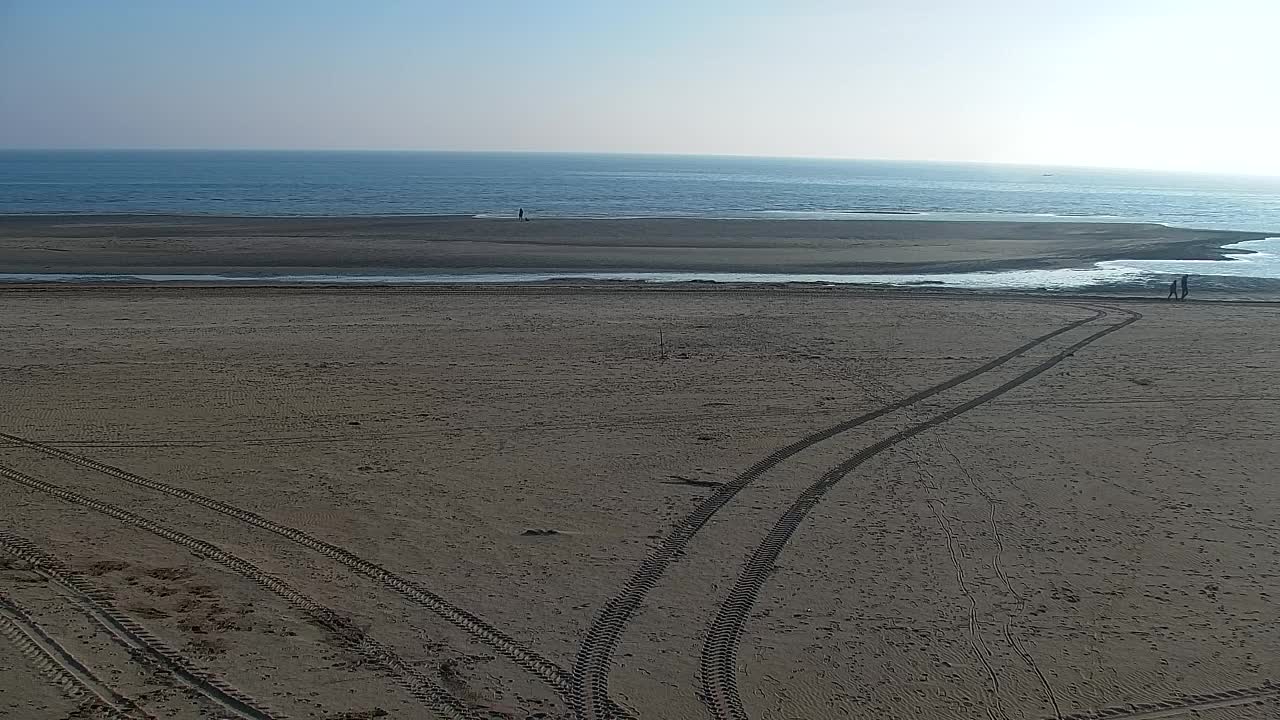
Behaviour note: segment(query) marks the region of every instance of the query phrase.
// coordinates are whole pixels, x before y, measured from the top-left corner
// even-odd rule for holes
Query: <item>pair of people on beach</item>
[[[1171,281],[1169,288],[1169,293],[1166,299],[1182,300],[1186,298],[1189,293],[1188,286],[1189,275],[1184,274],[1180,280]],[[1181,286],[1181,291],[1179,295],[1179,281]]]

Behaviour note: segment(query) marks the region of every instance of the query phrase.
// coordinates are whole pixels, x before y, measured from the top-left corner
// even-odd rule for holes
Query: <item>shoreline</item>
[[[1051,301],[1055,300],[1125,302],[1165,304],[1164,284],[1118,283],[1066,288],[1020,288],[970,287],[929,283],[906,285],[858,283],[786,282],[724,282],[702,281],[654,282],[573,278],[558,278],[541,280],[480,283],[454,282],[426,283],[352,283],[334,282],[296,283],[266,281],[210,282],[195,280],[166,281],[0,282],[0,295],[106,293],[158,293],[168,296],[201,295],[207,293],[234,296],[241,294],[335,294],[504,295],[536,297],[541,295],[684,294],[720,295],[724,294],[804,296],[908,298],[948,297],[999,300]],[[1248,283],[1229,283],[1207,287],[1199,281],[1188,301],[1240,305],[1280,305],[1280,280],[1261,279]]]
[[[1164,228],[1175,232],[1220,233],[1269,236],[1280,236],[1280,229],[1263,231],[1248,229],[1171,224],[1167,222],[1084,213],[975,212],[894,208],[856,208],[852,209],[778,210],[769,209],[726,211],[722,214],[528,214],[531,221],[609,223],[621,222],[796,223],[889,222],[1019,224],[1029,226],[1075,225],[1134,226]],[[0,227],[25,221],[88,221],[116,224],[131,220],[146,223],[161,220],[178,223],[197,222],[241,224],[259,221],[266,223],[313,223],[327,221],[339,223],[431,223],[454,221],[518,222],[517,214],[490,211],[431,213],[263,214],[206,213],[165,211],[155,212],[52,211],[48,212],[0,212]]]
[[[0,215],[0,269],[9,274],[168,275],[465,275],[485,273],[550,274],[631,273],[733,273],[863,275],[958,273],[1086,268],[1105,260],[1222,260],[1251,252],[1222,246],[1275,236],[1267,233],[1185,229],[1150,223],[894,219],[799,220],[795,219],[536,219],[530,222],[463,216],[372,216],[267,218],[157,215],[62,215]]]

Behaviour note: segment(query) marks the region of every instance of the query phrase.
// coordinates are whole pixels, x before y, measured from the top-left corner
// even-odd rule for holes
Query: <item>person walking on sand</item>
[[[1177,301],[1178,297],[1178,282],[1179,281],[1175,280],[1170,283],[1169,290],[1166,300],[1172,299]]]
[[[523,209],[524,208],[519,208],[518,215],[519,220],[523,221],[525,218],[525,213]]]
[[[1185,274],[1181,278],[1181,293],[1179,299],[1184,300],[1189,293],[1188,284],[1189,275]]]

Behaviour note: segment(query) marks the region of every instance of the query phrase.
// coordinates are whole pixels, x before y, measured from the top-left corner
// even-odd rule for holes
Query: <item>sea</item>
[[[820,159],[539,153],[223,151],[12,151],[0,151],[0,214],[157,214],[271,216],[428,215],[512,216],[521,208],[532,217],[632,218],[637,217],[803,219],[897,218],[967,220],[1154,222],[1183,227],[1280,233],[1280,177],[1246,177],[1058,167]],[[1280,277],[1280,240],[1264,240],[1238,248],[1252,267],[1217,261],[1251,277]],[[1059,279],[1068,286],[1104,282],[1119,270],[1150,273],[1210,271],[1203,262],[1092,267],[1097,280],[1077,274]],[[595,273],[608,279],[774,281],[796,277],[617,273]],[[925,282],[991,287],[992,273],[928,277]],[[1055,279],[1023,274],[1016,284],[1054,284]],[[864,282],[856,276],[823,276],[811,282]],[[467,276],[466,281],[511,281],[510,277]],[[416,278],[424,282],[457,280],[443,276]],[[371,275],[368,282],[406,281]],[[901,278],[878,276],[871,280],[897,282]],[[518,280],[544,278],[519,274]],[[292,282],[325,281],[307,277]]]

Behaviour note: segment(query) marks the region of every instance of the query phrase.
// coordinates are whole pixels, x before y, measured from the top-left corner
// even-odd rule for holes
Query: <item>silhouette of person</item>
[[[1176,279],[1170,283],[1169,289],[1169,293],[1165,299],[1178,299],[1178,283]]]
[[[1179,299],[1185,299],[1189,293],[1188,287],[1188,283],[1189,275],[1184,274],[1181,278],[1181,294]]]
[[[520,220],[524,220],[525,216],[525,214],[523,208],[520,208],[518,212],[518,216]]]

